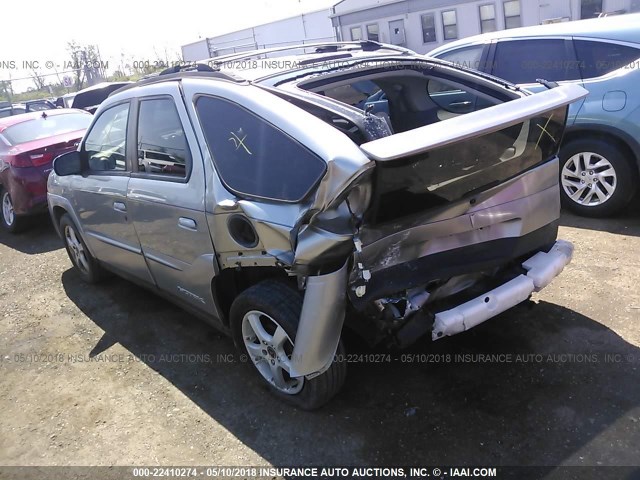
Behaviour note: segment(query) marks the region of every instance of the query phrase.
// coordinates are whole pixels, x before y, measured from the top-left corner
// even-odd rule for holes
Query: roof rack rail
[[[192,71],[201,72],[214,72],[219,71],[219,69],[215,69],[209,65],[202,63],[184,63],[186,64],[172,66],[161,71],[158,75],[162,76],[163,75],[173,74],[183,72],[194,72]]]
[[[227,62],[242,60],[257,56],[266,55],[273,53],[280,53],[289,50],[314,49],[314,53],[333,53],[341,51],[356,50],[371,52],[381,50],[388,50],[397,52],[403,54],[416,54],[411,50],[403,47],[366,40],[367,41],[335,42],[326,42],[320,43],[300,44],[262,49],[258,49],[250,51],[238,53],[233,53],[202,60],[210,64],[219,64]]]
[[[172,72],[167,69],[153,76],[149,76],[125,86],[113,92],[109,96],[134,88],[146,85],[171,81],[175,81],[187,78],[200,78],[217,79],[231,81],[235,83],[248,83],[245,79],[229,74],[221,72],[205,65],[208,69],[199,70],[195,68],[191,69],[184,69],[177,72]]]

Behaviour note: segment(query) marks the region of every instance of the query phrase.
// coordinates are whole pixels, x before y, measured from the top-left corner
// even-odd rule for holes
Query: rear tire
[[[231,328],[235,344],[240,351],[247,354],[253,370],[276,397],[285,402],[304,410],[314,410],[324,405],[337,394],[343,385],[346,377],[346,363],[344,359],[344,347],[341,340],[336,353],[337,358],[324,373],[311,379],[304,378],[296,379],[288,376],[287,365],[290,360],[302,308],[302,295],[280,280],[265,280],[242,292],[234,301],[231,308]]]
[[[8,190],[0,188],[0,222],[3,228],[10,233],[15,234],[22,232],[25,228],[27,224],[27,219],[16,214],[13,207],[13,201]]]
[[[91,284],[99,282],[104,278],[106,273],[97,260],[92,255],[88,249],[76,225],[68,214],[63,214],[60,220],[60,229],[67,252],[69,257],[81,278],[86,282]]]
[[[594,139],[582,139],[569,142],[560,151],[560,184],[562,205],[568,209],[579,215],[589,217],[606,217],[612,215],[628,205],[636,192],[638,173],[637,169],[623,149],[611,142]]]

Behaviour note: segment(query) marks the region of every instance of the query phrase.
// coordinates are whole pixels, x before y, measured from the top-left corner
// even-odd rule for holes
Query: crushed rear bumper
[[[449,310],[436,314],[431,338],[435,341],[446,336],[451,336],[470,329],[488,320],[528,299],[533,292],[538,292],[550,284],[552,280],[560,274],[566,265],[570,263],[573,255],[573,246],[570,242],[558,240],[548,253],[544,252],[539,252],[521,264],[526,271],[526,275],[520,275],[514,279],[470,301]]]

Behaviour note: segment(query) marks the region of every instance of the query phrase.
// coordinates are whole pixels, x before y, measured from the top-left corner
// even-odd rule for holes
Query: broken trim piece
[[[436,313],[431,340],[435,341],[446,336],[452,336],[472,328],[488,320],[528,299],[530,295],[543,289],[557,276],[561,273],[565,266],[571,262],[573,251],[573,246],[570,242],[558,240],[548,253],[540,252],[521,264],[527,271],[527,275],[521,275],[493,290],[472,300],[447,311]]]
[[[348,261],[342,268],[330,274],[308,277],[303,305],[291,360],[290,376],[295,377],[307,376],[311,379],[327,370],[333,361],[339,342],[345,315]]]
[[[440,122],[383,138],[361,145],[361,150],[370,158],[377,161],[389,161],[418,154],[424,152],[456,143],[464,140],[504,129],[545,113],[575,102],[587,96],[589,91],[578,85],[571,84],[527,96],[454,118],[446,120],[446,128],[444,123]]]

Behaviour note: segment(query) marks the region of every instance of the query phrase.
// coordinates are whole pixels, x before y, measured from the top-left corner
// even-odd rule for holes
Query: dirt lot
[[[404,364],[402,354],[392,354],[392,363],[350,363],[348,381],[341,395],[319,412],[307,413],[290,409],[269,397],[245,365],[224,361],[233,351],[231,341],[157,296],[117,278],[95,287],[80,282],[47,218],[29,233],[14,237],[0,232],[0,408],[3,432],[0,436],[0,465],[129,465],[133,464],[266,465],[344,464],[351,465],[467,464],[504,465],[640,465],[640,218],[638,202],[616,219],[590,220],[564,215],[560,237],[576,242],[575,260],[551,287],[534,297],[536,305],[512,310],[466,334],[410,350],[424,355]],[[499,361],[482,356],[503,353]]]

